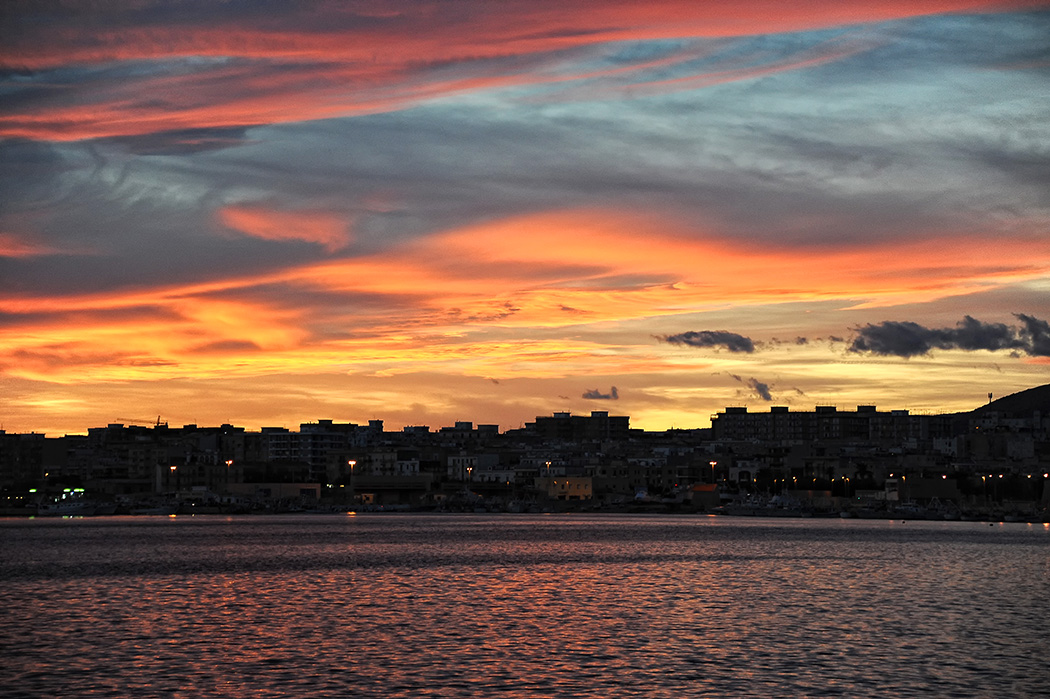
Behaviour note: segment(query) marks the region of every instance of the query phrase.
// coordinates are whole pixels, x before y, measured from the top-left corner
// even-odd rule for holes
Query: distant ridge
[[[1009,415],[1027,415],[1037,410],[1043,413],[1050,413],[1050,384],[1046,384],[1015,393],[993,401],[970,412],[969,415],[978,415],[993,411]]]

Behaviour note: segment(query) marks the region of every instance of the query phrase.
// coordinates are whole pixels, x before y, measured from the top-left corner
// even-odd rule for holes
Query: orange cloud
[[[1050,243],[1036,240],[1001,240],[993,248],[986,240],[945,235],[930,240],[895,242],[835,249],[781,249],[738,244],[698,232],[672,221],[609,211],[571,211],[520,217],[450,232],[422,240],[379,261],[337,261],[312,268],[306,274],[317,282],[337,286],[346,283],[382,293],[396,276],[391,266],[404,265],[413,268],[408,285],[456,307],[468,308],[474,298],[491,307],[495,299],[505,299],[521,309],[504,321],[563,325],[577,322],[582,311],[593,321],[677,313],[715,303],[755,303],[834,298],[887,304],[907,300],[928,300],[1045,275],[1050,269]]]
[[[284,211],[262,206],[242,205],[230,205],[219,210],[218,218],[225,227],[252,237],[276,241],[297,240],[319,244],[332,253],[346,246],[350,241],[347,222],[339,215],[322,211]]]
[[[630,366],[639,371],[667,371],[644,331],[634,344],[613,352],[587,335],[611,323],[638,322],[717,309],[830,300],[845,306],[915,303],[996,288],[1050,275],[1050,240],[1005,238],[995,242],[950,236],[836,248],[787,249],[723,240],[672,220],[613,211],[554,211],[458,229],[375,254],[187,285],[72,296],[0,298],[0,312],[12,314],[0,340],[0,365],[8,376],[63,382],[273,374],[343,369],[382,375],[431,370],[478,376],[553,376]]]

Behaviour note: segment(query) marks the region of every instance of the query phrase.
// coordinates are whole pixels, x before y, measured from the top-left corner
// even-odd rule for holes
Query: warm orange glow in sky
[[[329,251],[333,252],[346,246],[350,239],[346,223],[339,216],[324,212],[290,212],[270,210],[264,207],[248,206],[229,206],[219,211],[219,218],[223,225],[232,230],[251,236],[267,240],[299,240],[321,244]]]
[[[609,409],[648,429],[701,425],[725,404],[881,403],[885,408],[968,409],[985,397],[1045,383],[1050,341],[1050,218],[1045,199],[1050,94],[1042,62],[1050,8],[1043,2],[712,3],[618,1],[578,7],[546,2],[468,3],[453,11],[441,3],[298,4],[279,14],[193,3],[177,16],[148,1],[91,8],[14,5],[0,50],[9,99],[0,121],[3,204],[0,219],[0,422],[9,431],[76,432],[128,413],[162,415],[173,423],[235,421],[250,427],[330,418],[442,425],[461,419],[512,426],[555,410]]]

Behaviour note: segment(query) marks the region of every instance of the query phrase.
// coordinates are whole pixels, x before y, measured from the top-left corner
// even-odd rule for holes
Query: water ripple
[[[1036,696],[1047,691],[1045,613],[1050,535],[1045,529],[909,523],[907,529],[887,522],[742,522],[729,519],[656,517],[375,517],[109,519],[62,522],[1,521],[0,599],[6,622],[0,626],[0,693],[5,696],[446,697],[916,696]]]

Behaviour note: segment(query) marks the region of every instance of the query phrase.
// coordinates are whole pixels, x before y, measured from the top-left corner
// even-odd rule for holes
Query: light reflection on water
[[[7,696],[376,696],[433,697],[648,696],[1033,696],[1050,691],[1047,601],[1050,593],[1050,531],[1044,525],[912,522],[613,516],[457,516],[377,515],[246,518],[116,518],[0,521],[0,692]]]

